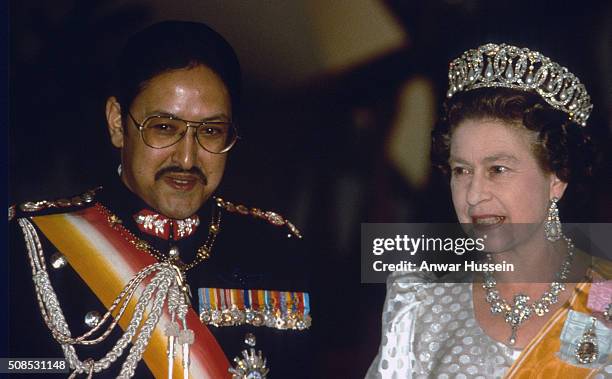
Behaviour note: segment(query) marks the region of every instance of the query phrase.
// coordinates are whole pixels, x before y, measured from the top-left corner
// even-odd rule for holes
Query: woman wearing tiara
[[[585,88],[574,74],[539,53],[515,46],[488,44],[466,52],[450,64],[450,86],[441,121],[434,130],[432,156],[436,165],[449,173],[453,204],[459,222],[476,235],[485,238],[486,259],[491,263],[512,262],[515,271],[474,273],[464,282],[447,278],[437,279],[426,274],[397,272],[389,276],[382,320],[382,342],[378,353],[367,374],[367,378],[468,378],[482,377],[578,378],[612,372],[612,367],[607,366],[612,340],[609,310],[612,299],[609,261],[589,257],[564,235],[557,206],[564,194],[586,180],[591,171],[588,118],[593,107]]]

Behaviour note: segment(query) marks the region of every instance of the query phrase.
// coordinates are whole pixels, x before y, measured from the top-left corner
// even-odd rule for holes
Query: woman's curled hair
[[[432,133],[432,145],[431,156],[433,165],[448,174],[451,136],[455,128],[462,122],[468,119],[490,119],[503,121],[513,124],[523,125],[526,129],[536,132],[537,140],[531,148],[541,168],[545,171],[555,173],[559,179],[571,185],[575,189],[587,184],[592,174],[594,157],[594,153],[588,128],[571,121],[566,113],[555,109],[544,101],[539,94],[506,88],[481,88],[456,94],[445,102],[440,119]]]

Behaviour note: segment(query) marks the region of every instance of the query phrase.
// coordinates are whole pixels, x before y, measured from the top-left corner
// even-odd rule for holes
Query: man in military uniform
[[[131,38],[119,58],[116,93],[106,101],[106,115],[111,141],[122,152],[118,180],[78,196],[50,201],[26,202],[8,210],[14,230],[11,246],[10,355],[14,357],[66,357],[72,373],[105,377],[180,377],[291,378],[310,377],[310,305],[304,273],[306,269],[298,229],[277,213],[234,203],[213,195],[222,178],[227,155],[238,137],[231,118],[240,100],[240,68],[234,51],[221,36],[203,24],[184,22],[161,22],[142,31]]]

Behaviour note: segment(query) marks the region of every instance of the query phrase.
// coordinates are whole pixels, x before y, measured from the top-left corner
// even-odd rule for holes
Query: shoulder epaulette
[[[74,207],[80,207],[91,203],[94,201],[96,192],[103,187],[97,187],[97,188],[87,191],[80,195],[52,200],[31,201],[23,203],[17,206],[13,205],[9,207],[9,221],[13,219],[17,212],[25,214],[30,214],[41,211],[54,208],[63,209]]]
[[[8,209],[8,221],[10,221],[15,217],[15,213],[16,207],[15,205],[10,205]]]
[[[291,234],[289,236],[293,235],[301,240],[302,236],[298,228],[288,220],[278,213],[271,211],[265,211],[258,208],[250,207],[244,206],[246,205],[237,204],[227,201],[219,197],[214,198],[217,206],[228,212],[247,216],[248,215],[252,216],[252,217],[264,220],[273,225],[279,227],[286,226]]]

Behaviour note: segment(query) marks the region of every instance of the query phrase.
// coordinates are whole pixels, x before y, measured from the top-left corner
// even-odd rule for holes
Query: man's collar
[[[179,240],[191,236],[197,229],[200,223],[199,218],[197,214],[182,220],[177,220],[168,218],[163,215],[149,209],[145,208],[133,215],[134,220],[140,231],[167,240]]]
[[[106,206],[123,221],[123,225],[134,232],[144,233],[144,238],[150,242],[165,240],[192,239],[188,237],[203,235],[195,232],[200,222],[207,223],[211,216],[210,198],[193,216],[183,220],[174,220],[166,217],[150,207],[147,203],[134,193],[129,190],[119,177],[115,177],[111,182],[106,184],[98,199],[102,204]]]

